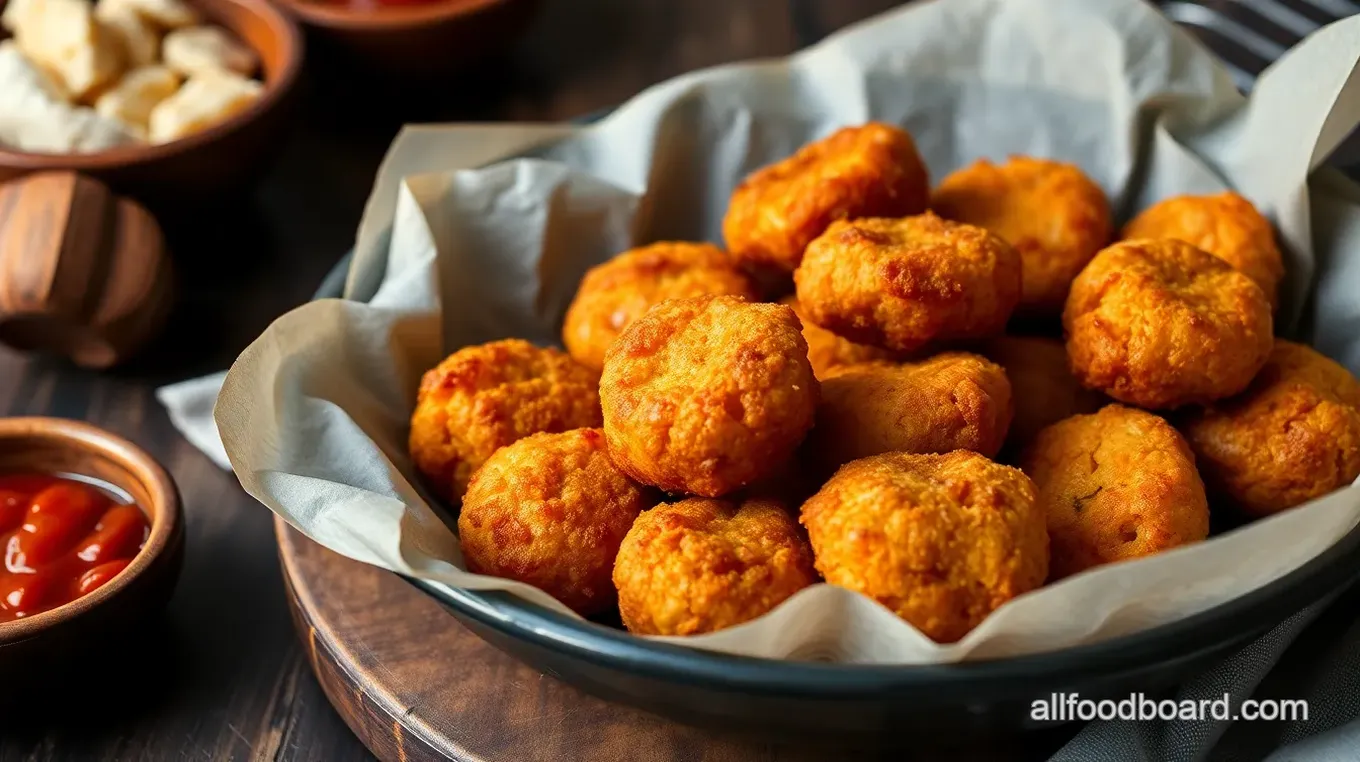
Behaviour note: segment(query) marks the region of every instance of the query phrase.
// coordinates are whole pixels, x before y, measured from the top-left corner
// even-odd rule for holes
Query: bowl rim
[[[1360,581],[1360,527],[1359,523],[1327,549],[1295,569],[1247,593],[1184,618],[1085,645],[1017,656],[939,664],[867,664],[800,661],[737,655],[644,638],[594,622],[577,619],[501,591],[477,591],[447,587],[404,576],[406,580],[454,612],[511,637],[599,666],[666,680],[747,692],[823,698],[861,697],[871,693],[914,694],[921,699],[972,700],[982,695],[1037,698],[1051,687],[1089,682],[1172,662],[1187,661],[1229,645],[1244,644],[1306,608]]]
[[[377,9],[357,9],[345,3],[326,0],[276,0],[277,4],[296,16],[304,23],[319,27],[349,31],[396,31],[483,12],[501,6],[525,0],[421,0],[407,4],[383,6]]]
[[[16,150],[0,145],[0,166],[26,171],[63,170],[72,171],[89,171],[142,165],[179,156],[231,135],[275,108],[294,87],[300,76],[305,55],[305,42],[300,28],[294,19],[269,0],[218,0],[247,10],[261,19],[280,41],[283,52],[282,65],[274,77],[267,77],[262,80],[264,89],[260,97],[243,110],[222,121],[191,135],[167,143],[122,146],[102,151],[86,153],[38,153]]]
[[[140,506],[149,515],[150,529],[146,542],[128,566],[107,583],[90,593],[67,603],[34,615],[0,624],[0,646],[32,638],[51,626],[83,615],[115,598],[126,589],[160,557],[169,551],[182,519],[181,501],[177,487],[167,471],[155,458],[130,441],[92,424],[70,419],[49,417],[0,418],[0,439],[17,438],[35,438],[98,452],[128,469],[143,469],[148,477],[144,484],[156,509]]]

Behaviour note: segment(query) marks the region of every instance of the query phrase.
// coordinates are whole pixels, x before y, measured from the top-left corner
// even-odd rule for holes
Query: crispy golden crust
[[[1273,307],[1277,302],[1278,285],[1284,274],[1284,263],[1271,224],[1248,200],[1231,191],[1211,196],[1180,196],[1166,199],[1145,210],[1125,226],[1122,236],[1126,239],[1141,238],[1172,238],[1184,241],[1225,261],[1245,274],[1260,286]]]
[[[1094,414],[1073,416],[1044,429],[1024,455],[1022,467],[1036,485],[1047,523],[1051,545],[1050,578],[1055,580],[1106,563],[1151,555],[1166,549],[1203,540],[1209,532],[1209,514],[1205,491],[1186,441],[1162,417],[1112,403]]]
[[[637,480],[670,491],[714,497],[732,492],[771,472],[791,455],[813,423],[819,387],[807,360],[807,348],[794,312],[784,305],[749,303],[737,297],[719,296],[662,302],[627,328],[607,351],[601,386],[606,438],[616,463]]]
[[[1072,371],[1086,387],[1103,390],[1115,399],[1150,409],[1170,409],[1189,404],[1203,404],[1241,392],[1265,362],[1273,345],[1271,309],[1263,292],[1253,281],[1221,260],[1180,241],[1170,239],[1122,241],[1101,251],[1075,281],[1063,316]]]
[[[532,433],[561,431],[601,425],[598,375],[558,350],[539,348],[523,340],[512,339],[463,348],[423,375],[411,421],[409,449],[416,466],[438,496],[453,500],[461,498],[473,471],[496,450]]]
[[[842,129],[824,139],[807,145],[791,157],[752,173],[735,189],[722,227],[728,249],[741,260],[790,272],[799,265],[805,247],[835,220],[880,216],[889,217],[916,214],[926,209],[930,187],[926,168],[909,133],[890,125],[874,122]]]
[[[943,342],[990,337],[1001,333],[1021,294],[1021,267],[1019,255],[1010,245],[979,227],[946,221],[928,213],[902,219],[864,219],[834,223],[808,247],[802,264],[794,274],[798,299],[811,321],[850,340],[899,352],[911,352]]]
[[[611,576],[618,548],[639,514],[654,502],[649,491],[627,478],[608,458],[602,430],[591,428],[558,433],[533,434],[495,452],[472,476],[458,521],[461,547],[470,572],[513,579],[538,587],[585,617],[610,609],[617,597]]]
[[[808,358],[814,373],[819,380],[824,379],[833,369],[843,366],[879,360],[892,360],[896,358],[895,353],[876,347],[852,342],[818,326],[806,317],[799,304],[795,295],[789,295],[779,302],[790,306],[799,318],[802,325],[802,332],[808,347]]]
[[[999,166],[983,159],[946,177],[932,196],[931,209],[944,218],[983,227],[1010,243],[1019,253],[1022,264],[1022,294],[1018,311],[1029,315],[1054,316],[1061,314],[1072,279],[1111,238],[1112,224],[1109,206],[1103,191],[1075,165],[1043,159],[1015,156]]]
[[[973,452],[958,451],[941,455],[888,453],[854,461],[844,466],[803,507],[801,521],[807,527],[818,569],[829,583],[856,590],[878,601],[939,643],[959,640],[1004,602],[1042,585],[1048,569],[1048,539],[1033,483],[1019,470],[997,464]]]
[[[613,571],[623,623],[633,633],[652,635],[694,635],[734,626],[765,614],[792,595],[817,581],[810,548],[792,517],[780,503],[761,499],[738,503],[727,500],[692,498],[673,504],[663,504],[639,516],[624,540]]]
[[[1004,369],[1012,390],[1014,414],[1006,438],[1007,452],[1018,454],[1031,442],[1041,429],[1073,415],[1095,412],[1109,401],[1102,393],[1083,388],[1070,371],[1066,349],[1060,340],[1038,337],[1002,336],[990,340],[981,348],[981,353]]]
[[[566,315],[563,330],[563,341],[572,357],[582,364],[597,370],[602,369],[605,352],[620,332],[654,305],[664,300],[726,294],[741,296],[753,301],[758,298],[754,285],[737,267],[735,261],[718,247],[706,243],[660,242],[627,251],[587,272]]]
[[[957,352],[940,354],[917,363],[868,363],[837,368],[822,383],[822,400],[818,408],[816,424],[807,442],[814,461],[829,470],[855,459],[886,452],[941,453],[957,450],[971,450],[992,458],[1000,450],[1013,414],[1011,386],[1002,367],[977,355]]]
[[[1306,346],[1277,339],[1270,359],[1244,394],[1189,414],[1181,426],[1198,458],[1201,472],[1214,498],[1257,518],[1286,510],[1354,482],[1360,474],[1360,383],[1343,367]]]

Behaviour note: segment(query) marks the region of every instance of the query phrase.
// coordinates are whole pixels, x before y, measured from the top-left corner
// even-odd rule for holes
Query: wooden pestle
[[[155,219],[138,203],[114,195],[104,184],[69,171],[34,173],[0,185],[0,341],[23,351],[43,351],[63,355],[81,367],[101,369],[116,365],[145,345],[162,326],[172,299],[172,270],[161,231]]]

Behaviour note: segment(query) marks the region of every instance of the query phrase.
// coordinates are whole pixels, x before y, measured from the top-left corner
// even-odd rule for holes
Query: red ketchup
[[[136,505],[128,504],[93,485],[59,476],[27,474],[0,474],[0,550],[3,554],[3,565],[0,569],[0,623],[29,616],[66,604],[99,588],[128,566],[144,544],[150,531],[147,518]]]

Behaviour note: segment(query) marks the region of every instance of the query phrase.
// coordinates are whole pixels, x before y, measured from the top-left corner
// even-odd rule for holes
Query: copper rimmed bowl
[[[103,482],[127,494],[146,515],[151,528],[145,544],[128,567],[103,586],[71,602],[22,619],[0,623],[0,685],[46,669],[108,641],[109,637],[132,630],[152,617],[170,599],[182,565],[184,532],[179,493],[170,476],[154,458],[127,440],[84,422],[53,418],[0,418],[0,472],[33,472],[87,477]]]
[[[262,63],[264,93],[250,107],[215,125],[185,138],[160,145],[127,146],[89,154],[36,154],[0,147],[0,183],[31,172],[50,170],[71,170],[97,177],[117,191],[153,205],[186,205],[220,196],[255,179],[282,146],[291,99],[303,63],[304,47],[300,31],[294,21],[267,0],[188,0],[207,20],[229,30],[257,53]],[[0,11],[7,1],[0,0]]]

